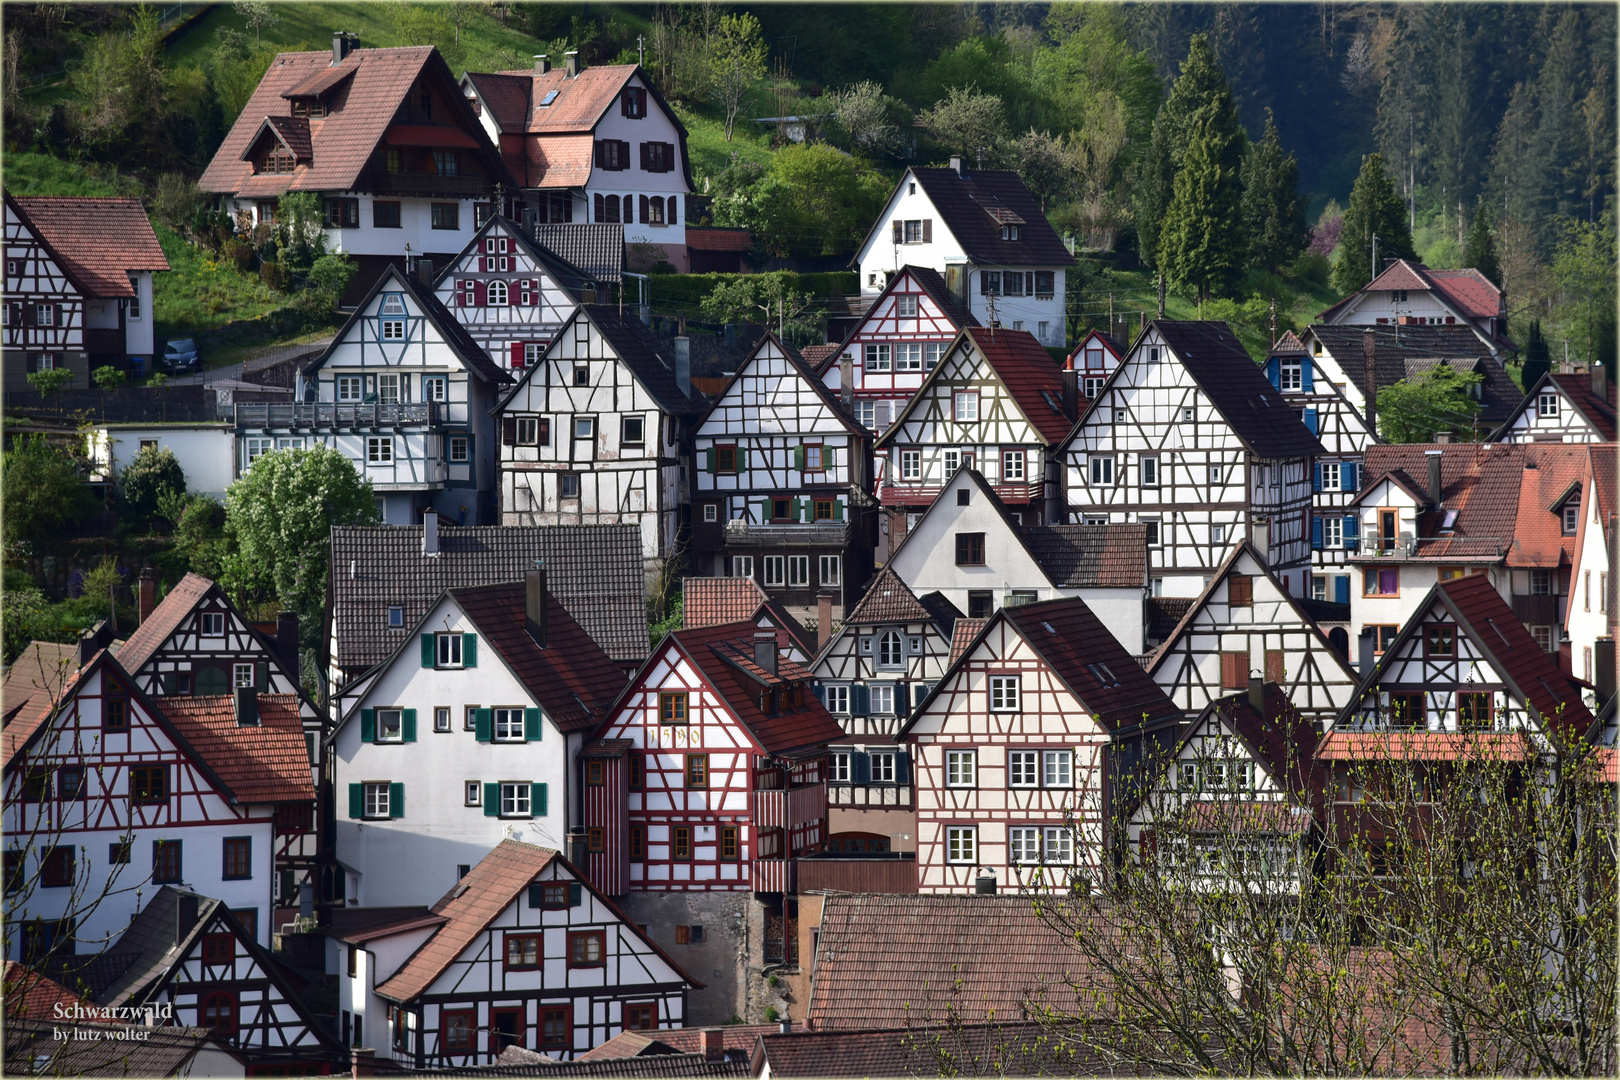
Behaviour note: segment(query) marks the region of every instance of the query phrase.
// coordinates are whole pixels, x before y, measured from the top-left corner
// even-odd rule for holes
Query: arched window
[[[607,215],[605,220],[609,223],[620,223],[619,195],[608,195],[606,198],[606,209]]]
[[[594,194],[594,220],[599,223],[606,222],[604,197],[601,193]]]
[[[208,1028],[214,1035],[234,1038],[237,1033],[237,1005],[234,996],[227,992],[215,992],[204,997],[200,1009],[201,1026]]]
[[[667,210],[665,220],[667,224],[674,225],[678,223],[677,210],[677,197],[672,196],[667,199]]]
[[[488,282],[487,297],[487,304],[495,306],[506,306],[508,302],[508,287],[506,281],[495,280]]]
[[[880,638],[878,662],[880,666],[900,666],[903,662],[902,639],[898,632],[891,630],[883,633]]]

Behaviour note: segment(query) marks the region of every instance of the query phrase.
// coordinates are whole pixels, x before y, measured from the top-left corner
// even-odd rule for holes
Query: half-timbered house
[[[920,702],[948,667],[953,630],[962,615],[940,592],[918,598],[890,567],[878,572],[866,594],[817,657],[812,669],[816,694],[843,728],[846,736],[830,747],[829,788],[829,849],[838,853],[870,853],[913,850],[915,830],[908,751],[894,747],[893,738],[913,707]]]
[[[1521,442],[1612,443],[1616,441],[1616,387],[1608,378],[1606,368],[1600,364],[1592,367],[1590,371],[1548,372],[1529,389],[1514,415],[1490,436],[1494,442]]]
[[[1353,294],[1317,315],[1323,324],[1348,326],[1387,325],[1454,327],[1467,330],[1494,356],[1517,348],[1507,337],[1507,301],[1499,288],[1475,268],[1434,270],[1410,259],[1390,259],[1374,279]]]
[[[637,64],[613,64],[585,67],[574,50],[555,68],[547,55],[536,56],[533,70],[463,74],[461,87],[489,138],[495,141],[517,177],[532,220],[543,223],[589,222],[623,224],[623,240],[632,253],[646,252],[634,260],[640,270],[662,261],[683,273],[689,270],[683,201],[693,189],[684,125],[661,95],[654,80]]]
[[[1060,493],[1052,449],[1063,441],[1084,403],[1078,400],[1073,375],[1067,375],[1032,335],[1025,332],[966,327],[892,425],[873,445],[886,454],[877,483],[878,499],[890,518],[890,544],[898,544],[912,522],[933,502],[962,465],[976,469],[1024,524],[1061,523]]]
[[[351,933],[333,932],[329,966],[338,971],[338,1004],[351,1040],[377,1046],[378,1056],[402,1067],[438,1069],[490,1065],[510,1046],[567,1060],[626,1031],[682,1027],[686,1020],[688,992],[702,986],[554,849],[503,838],[428,910],[403,911]]]
[[[1064,347],[1066,274],[1075,260],[1016,171],[969,170],[961,158],[952,157],[948,168],[908,168],[897,184],[852,262],[859,267],[862,295],[876,298],[905,265],[927,267],[942,275],[947,289],[980,323],[1031,333],[1042,346]]]
[[[346,805],[335,827],[335,856],[347,876],[346,901],[368,905],[430,903],[503,837],[560,846],[581,810],[574,764],[584,738],[625,684],[623,672],[547,591],[547,571],[530,568],[521,582],[447,591],[415,624],[348,705],[331,736],[336,790]]]
[[[871,473],[870,435],[854,422],[791,348],[768,332],[717,396],[709,411],[693,425],[692,561],[701,572],[754,579],[792,614],[803,619],[813,613],[823,590],[833,595],[833,619],[841,619],[870,575],[874,515],[867,492]]]
[[[1248,537],[1292,595],[1308,595],[1312,461],[1323,449],[1285,398],[1272,388],[1225,323],[1157,320],[1148,325],[1057,452],[1064,454],[1066,495],[1071,521],[1093,523],[1132,521],[1146,525],[1153,594],[1196,597],[1237,540]]]
[[[346,299],[363,297],[389,266],[406,267],[408,258],[421,257],[441,266],[465,247],[478,226],[494,211],[497,189],[516,191],[513,176],[463,96],[448,65],[435,47],[362,48],[356,35],[337,32],[330,51],[277,53],[198,182],[203,191],[216,194],[233,218],[259,225],[274,223],[280,195],[310,190],[324,196],[327,248],[347,252],[359,266]]]
[[[1212,701],[1248,687],[1253,678],[1281,685],[1303,717],[1320,724],[1341,712],[1361,681],[1347,663],[1350,647],[1347,633],[1339,628],[1336,648],[1302,607],[1305,601],[1288,593],[1249,542],[1240,541],[1172,632],[1152,653],[1145,667],[1155,681],[1188,716],[1200,713]]]
[[[1079,372],[1079,391],[1087,401],[1095,397],[1108,377],[1123,360],[1121,346],[1113,338],[1094,328],[1086,334],[1069,354],[1065,366],[1066,370]]]
[[[41,370],[62,369],[72,372],[74,388],[89,388],[91,368],[109,364],[124,369],[127,359],[135,356],[150,362],[154,354],[153,275],[170,267],[138,198],[18,197],[4,193],[4,239],[6,268],[0,339],[5,391],[28,390],[27,375]]]
[[[434,294],[497,365],[519,371],[538,362],[545,349],[582,300],[596,298],[596,279],[533,241],[532,235],[511,219],[497,215],[484,222],[461,253],[439,271],[434,283]]]
[[[296,697],[239,690],[234,696],[153,698],[140,689],[109,652],[102,650],[70,678],[58,696],[43,695],[31,711],[12,718],[5,729],[5,859],[26,886],[11,896],[8,917],[23,928],[12,947],[17,959],[41,953],[53,943],[109,941],[140,908],[136,886],[186,883],[223,901],[261,944],[269,942],[273,881],[278,852],[303,834],[286,837],[277,829],[283,806],[304,815],[316,797]],[[80,897],[102,898],[81,909]]]
[[[222,901],[174,885],[161,886],[108,950],[83,967],[80,977],[94,980],[92,1001],[106,1008],[172,1010],[171,1024],[209,1029],[215,1040],[241,1057],[253,1075],[315,1075],[329,1073],[347,1061],[348,1053],[304,1001],[309,981],[281,962]]]
[[[891,276],[844,342],[819,361],[817,371],[826,384],[848,402],[851,415],[870,432],[881,434],[900,413],[964,327],[980,325],[947,288],[939,270],[905,264]]]
[[[1301,715],[1282,686],[1255,678],[1242,692],[1212,698],[1196,715],[1164,761],[1156,761],[1128,818],[1129,842],[1137,858],[1164,867],[1203,888],[1270,888],[1282,892],[1297,892],[1310,866],[1311,850],[1326,791],[1327,771],[1315,758],[1320,726]]]
[[[912,751],[916,805],[918,889],[923,892],[973,891],[981,874],[993,875],[1005,889],[1067,888],[1098,880],[1115,771],[1136,768],[1148,742],[1174,741],[1182,713],[1080,599],[1065,599],[1000,609],[912,714],[895,741]]]
[[[939,592],[948,603],[971,618],[987,618],[999,607],[1072,596],[1082,598],[1130,653],[1142,653],[1147,572],[1146,530],[1141,524],[1041,525],[1019,522],[977,470],[963,464],[886,564],[916,595]]]
[[[747,620],[753,622],[762,630],[782,629],[790,636],[784,654],[795,663],[808,666],[817,654],[818,635],[810,631],[802,621],[793,617],[778,603],[769,598],[754,579],[740,577],[687,577],[682,580],[682,628],[695,629]],[[827,624],[825,638],[831,638],[831,597],[824,606],[818,596],[818,618],[824,617]]]
[[[490,411],[498,390],[512,381],[427,287],[389,266],[321,355],[300,373],[294,404],[240,403],[234,406],[240,464],[244,473],[260,455],[277,450],[329,446],[345,456],[377,494],[380,522],[396,526],[417,522],[429,507],[458,523],[487,524],[493,519],[496,459]]]
[[[702,399],[691,391],[689,365],[683,367],[678,356],[667,357],[639,317],[605,305],[582,305],[563,327],[540,362],[529,368],[498,406],[501,520],[504,525],[629,524],[639,526],[649,576],[673,553],[690,497],[689,479],[683,472],[692,418],[703,409]]]

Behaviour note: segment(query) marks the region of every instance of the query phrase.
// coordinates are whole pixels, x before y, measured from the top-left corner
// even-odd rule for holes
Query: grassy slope
[[[1154,276],[1146,271],[1110,271],[1102,273],[1099,284],[1087,293],[1092,298],[1114,289],[1117,312],[1127,319],[1136,319],[1136,313],[1145,310],[1151,319],[1156,311],[1156,286]],[[1315,321],[1318,314],[1341,298],[1329,287],[1320,287],[1308,282],[1292,282],[1293,302],[1286,307],[1280,304],[1277,315],[1279,333],[1285,329],[1302,329]],[[1234,324],[1233,329],[1250,354],[1258,360],[1263,358],[1269,344],[1269,329],[1262,326]],[[1195,298],[1168,289],[1166,297],[1166,318],[1188,321],[1200,318],[1200,308]],[[1087,310],[1095,309],[1096,303],[1093,298]],[[1214,314],[1205,311],[1204,317],[1215,318]],[[1105,317],[1098,320],[1099,324],[1107,321]]]
[[[154,304],[157,334],[160,340],[213,329],[233,320],[259,317],[282,304],[287,299],[263,283],[259,276],[240,273],[232,263],[215,259],[209,252],[194,247],[163,226],[155,224],[155,231],[171,266],[170,272],[156,275]]]

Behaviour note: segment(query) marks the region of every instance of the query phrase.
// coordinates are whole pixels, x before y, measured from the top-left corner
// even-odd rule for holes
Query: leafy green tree
[[[50,538],[55,532],[84,518],[93,510],[93,501],[84,488],[80,463],[64,449],[38,433],[17,436],[12,450],[0,457],[0,490],[3,494],[4,537],[8,544],[23,541],[41,542]]]
[[[189,570],[213,579],[221,579],[234,551],[231,538],[226,531],[226,514],[224,506],[210,496],[201,495],[187,498],[175,521],[173,537],[176,552],[183,560],[182,572]]]
[[[1537,319],[1530,323],[1525,344],[1524,363],[1521,372],[1521,383],[1523,391],[1528,392],[1551,368],[1550,350],[1542,329],[1541,321]]]
[[[1241,209],[1242,193],[1240,178],[1241,143],[1238,138],[1222,131],[1216,111],[1210,108],[1196,116],[1182,166],[1175,176],[1172,199],[1159,242],[1159,263],[1170,280],[1179,286],[1196,288],[1201,304],[1213,290],[1222,290],[1240,273],[1246,257]]]
[[[720,107],[724,115],[723,137],[728,143],[732,139],[736,121],[747,91],[766,74],[766,49],[758,19],[751,14],[725,15],[719,23],[713,44],[710,90],[713,102]]]
[[[1268,108],[1264,134],[1260,142],[1253,144],[1244,160],[1242,175],[1242,216],[1249,243],[1249,266],[1274,272],[1293,263],[1303,251],[1310,238],[1305,219],[1305,202],[1298,192],[1298,164],[1294,154],[1283,151],[1272,113]]]
[[[183,470],[172,450],[146,446],[138,452],[119,478],[126,510],[132,521],[143,522],[162,509],[164,502],[176,495],[185,496],[186,482]]]
[[[725,199],[717,199],[716,219],[756,229],[770,255],[809,256],[854,252],[889,193],[890,183],[880,174],[863,164],[860,160],[824,144],[796,144],[785,147],[774,155],[767,173],[749,190],[738,192]],[[720,202],[729,203],[722,213]],[[738,175],[740,181],[749,171]]]
[[[168,108],[169,89],[164,60],[164,36],[154,8],[135,8],[127,28],[114,28],[87,41],[79,61],[71,70],[69,79],[80,105],[77,128],[80,141],[103,152],[151,138]]]
[[[30,584],[23,588],[9,587],[0,592],[0,626],[3,630],[3,660],[10,665],[32,640],[48,640],[53,629],[47,617],[48,605],[46,598],[39,589]]]
[[[1340,235],[1341,253],[1332,273],[1332,284],[1341,294],[1348,295],[1365,286],[1377,274],[1372,265],[1372,249],[1375,235],[1380,266],[1395,258],[1414,259],[1415,255],[1406,208],[1399,196],[1379,154],[1366,156],[1353,188]]]
[[[837,123],[852,149],[871,158],[893,154],[899,149],[901,136],[898,119],[907,112],[901,102],[885,94],[881,84],[868,80],[856,83],[832,94]]]
[[[1076,175],[1071,156],[1061,136],[1055,137],[1048,132],[1040,132],[1031,128],[1014,142],[1014,154],[1019,175],[1031,193],[1035,195],[1043,210],[1049,212],[1068,200]]]
[[[1473,423],[1481,407],[1474,395],[1483,379],[1477,374],[1460,372],[1444,363],[1419,376],[1402,380],[1379,391],[1377,397],[1377,420],[1380,437],[1387,443],[1431,443],[1437,433],[1448,432],[1463,440],[1473,437]]]
[[[328,312],[335,308],[357,271],[357,266],[353,259],[344,252],[323,254],[314,261],[307,276],[308,290],[298,295],[307,306]]]
[[[324,225],[324,202],[319,193],[311,191],[285,193],[278,201],[275,228],[277,248],[277,261],[281,269],[289,278],[289,288],[293,277],[306,277],[316,261],[325,254],[327,241]]]
[[[264,455],[228,489],[226,501],[227,529],[237,548],[222,574],[228,588],[250,603],[272,598],[300,615],[306,645],[316,643],[325,601],[331,527],[373,524],[377,517],[371,484],[360,476],[351,462],[333,448],[322,446],[307,450],[283,450]]]
[[[112,365],[105,365],[95,369],[92,374],[92,378],[98,388],[105,392],[115,390],[124,384],[126,376],[124,371]]]
[[[995,167],[1001,164],[1010,140],[1004,106],[1000,98],[972,87],[954,86],[931,109],[923,110],[917,120],[935,140],[952,152],[961,155],[969,167]]]
[[[66,368],[51,368],[29,373],[24,377],[31,387],[42,395],[58,395],[73,382],[74,376],[71,370]]]
[[[1466,238],[1462,260],[1463,267],[1476,269],[1499,288],[1502,284],[1501,272],[1494,239],[1492,235],[1489,210],[1482,200],[1477,208]]]
[[[234,11],[255,34],[255,47],[262,45],[262,29],[277,22],[274,6],[266,0],[238,0],[233,5]]]
[[[816,337],[817,321],[807,315],[813,303],[812,295],[794,290],[786,273],[775,272],[758,275],[744,275],[719,283],[701,302],[701,311],[706,319],[726,323],[756,322],[796,343],[811,343]]]
[[[1615,216],[1613,210],[1604,212],[1597,223],[1567,221],[1556,250],[1552,273],[1560,295],[1561,328],[1576,355],[1590,363],[1603,362],[1613,369],[1615,361],[1616,252]]]

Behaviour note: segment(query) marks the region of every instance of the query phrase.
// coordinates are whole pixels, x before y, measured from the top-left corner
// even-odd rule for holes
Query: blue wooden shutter
[[[413,709],[403,709],[402,714],[402,742],[416,742],[417,728],[417,711]]]
[[[1355,515],[1347,515],[1344,520],[1343,533],[1347,547],[1354,546],[1351,542],[1359,540],[1359,518]]]
[[[1357,465],[1353,462],[1345,462],[1340,465],[1341,475],[1341,489],[1346,492],[1354,492],[1358,490],[1357,479]]]
[[[850,689],[851,705],[851,716],[865,716],[869,714],[870,706],[870,695],[869,688],[864,684],[853,684]]]
[[[924,682],[915,684],[914,688],[915,698],[914,707],[919,706],[931,690],[933,684]]]
[[[436,663],[434,634],[420,634],[421,662],[421,668],[434,668]]]
[[[909,752],[901,750],[896,753],[896,770],[895,774],[897,783],[902,784],[910,784],[910,767]]]
[[[548,788],[545,782],[536,782],[530,784],[531,792],[531,811],[538,816],[545,816],[548,812]]]
[[[826,687],[818,683],[812,686],[812,690],[818,701],[824,705],[826,697]]]
[[[361,738],[363,743],[375,743],[375,709],[361,709]]]
[[[1266,377],[1273,387],[1275,389],[1280,387],[1279,359],[1274,356],[1267,359],[1265,370]]]
[[[498,817],[500,812],[500,789],[498,783],[485,783],[483,787],[484,817]]]
[[[859,784],[868,784],[871,780],[871,774],[870,757],[868,753],[861,751],[854,751],[851,753],[853,782]]]
[[[477,635],[472,633],[463,633],[462,661],[464,668],[475,668],[477,664]]]
[[[543,736],[542,711],[537,708],[526,708],[524,712],[525,726],[525,740],[530,741],[540,741]]]
[[[389,783],[389,817],[393,819],[404,818],[404,783]]]
[[[1350,578],[1345,575],[1339,575],[1334,578],[1335,586],[1334,598],[1337,603],[1350,604]]]
[[[528,907],[532,909],[538,909],[543,907],[544,885],[539,883],[531,883],[528,887]]]
[[[350,783],[348,787],[349,809],[348,817],[352,819],[360,819],[363,815],[363,791],[361,783]]]
[[[1305,408],[1302,417],[1303,422],[1313,435],[1318,434],[1318,421],[1317,410],[1314,408]]]
[[[1318,492],[1321,490],[1324,464],[1321,462],[1314,463],[1313,492]]]
[[[475,740],[482,743],[488,743],[493,741],[492,719],[492,710],[487,708],[480,708],[475,710]]]
[[[1302,384],[1302,389],[1306,392],[1314,392],[1314,387],[1312,362],[1308,356],[1301,359]]]
[[[1312,548],[1319,551],[1323,546],[1323,527],[1321,518],[1312,516]]]
[[[576,882],[569,885],[569,907],[576,907],[581,906],[583,902],[583,884]]]

